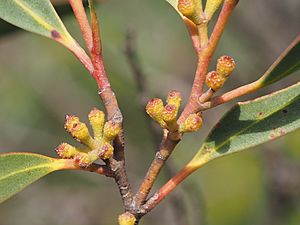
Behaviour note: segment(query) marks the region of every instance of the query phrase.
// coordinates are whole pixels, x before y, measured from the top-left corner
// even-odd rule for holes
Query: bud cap
[[[109,142],[110,141],[111,141],[117,136],[121,129],[121,128],[120,124],[112,121],[109,121],[105,123],[103,133],[104,140]]]
[[[107,142],[103,142],[100,146],[99,151],[98,149],[99,153],[100,154],[98,154],[101,159],[105,160],[111,158],[111,157],[113,154],[113,150],[114,150],[113,146],[109,143]]]
[[[89,118],[90,123],[92,127],[94,135],[94,137],[99,139],[100,138],[102,137],[103,129],[105,121],[105,113],[100,110],[96,108],[93,108],[90,112],[88,116]]]
[[[179,108],[182,100],[181,93],[175,90],[173,90],[169,92],[167,98],[167,100],[166,100],[168,104],[174,105],[178,108]]]
[[[164,109],[163,101],[161,99],[157,98],[152,98],[148,103],[146,107],[146,111],[149,116],[155,121],[161,125],[163,127],[167,126],[166,125],[162,118],[162,113]]]
[[[55,150],[57,154],[60,158],[70,159],[74,157],[78,152],[78,150],[74,147],[70,145],[67,143],[63,143],[61,144],[57,147],[56,148]]]
[[[90,136],[88,129],[85,123],[80,122],[79,118],[75,116],[71,115],[67,115],[66,118],[64,127],[71,135],[73,137],[79,141],[86,144],[87,143],[89,142]]]
[[[119,223],[119,225],[134,225],[136,220],[135,216],[128,212],[124,212],[126,213],[121,214],[118,219]]]
[[[226,80],[226,78],[222,76],[217,72],[216,71],[212,71],[208,73],[206,77],[206,83],[208,87],[215,91],[219,90],[224,84]]]
[[[225,77],[227,77],[232,73],[235,68],[236,65],[234,59],[231,57],[227,55],[223,55],[225,56],[220,57],[217,62],[217,67],[216,69],[219,74]]]
[[[197,113],[195,113],[188,116],[188,117],[180,127],[179,130],[181,133],[190,132],[195,132],[199,130],[202,126],[202,119],[201,114]]]

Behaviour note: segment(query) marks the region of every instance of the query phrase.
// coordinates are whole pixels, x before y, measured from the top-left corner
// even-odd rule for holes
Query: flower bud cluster
[[[219,90],[224,84],[235,68],[235,62],[232,57],[225,55],[221,57],[220,57],[217,62],[216,71],[212,71],[207,74],[206,79],[206,83],[208,87],[215,91]]]
[[[174,131],[178,130],[177,118],[182,98],[181,99],[181,95],[178,91],[174,90],[168,93],[167,99],[166,101],[167,103],[164,107],[164,104],[162,100],[157,98],[155,98],[149,101],[146,107],[146,111],[148,115],[162,127],[162,128],[167,129],[174,132]]]
[[[110,121],[105,122],[105,114],[101,111],[95,108],[89,113],[89,121],[93,131],[93,137],[91,136],[87,127],[85,123],[81,122],[78,117],[71,115],[67,115],[64,127],[70,134],[74,139],[86,146],[86,148],[84,149],[77,148],[66,143],[63,143],[56,148],[55,150],[59,157],[69,159],[74,159],[74,163],[82,167],[86,167],[95,161],[99,159],[105,160],[110,158],[113,153],[113,147],[110,142],[117,136],[121,129],[121,125],[114,122]]]

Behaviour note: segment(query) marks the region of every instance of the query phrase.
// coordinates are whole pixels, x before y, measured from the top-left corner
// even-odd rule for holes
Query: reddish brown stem
[[[86,53],[82,47],[74,40],[70,43],[64,44],[66,43],[60,42],[60,43],[66,46],[78,59],[84,66],[90,74],[93,74],[94,70],[94,67],[92,62],[90,58]]]
[[[156,154],[154,159],[150,166],[146,175],[141,185],[140,186],[138,191],[134,198],[134,202],[133,203],[135,208],[137,208],[143,204],[147,197],[158,175],[165,163],[168,158],[171,154],[177,144],[180,140],[180,138],[176,138],[172,137],[172,133],[168,133],[168,134],[164,136],[159,150]]]
[[[257,81],[254,82],[243,86],[242,86],[226,93],[220,96],[219,96],[212,98],[212,100],[205,105],[203,106],[211,108],[224,103],[231,101],[231,100],[242,96],[255,91],[259,89],[260,87],[260,83]]]
[[[187,177],[197,169],[196,167],[186,167],[183,169],[176,175],[170,180],[158,191],[143,205],[140,211],[140,214],[143,215],[149,212],[154,208],[171,192]]]
[[[233,11],[239,0],[225,0],[221,11],[215,26],[212,32],[211,36],[209,40],[209,50],[211,56],[214,52],[218,44],[223,32],[226,25]]]
[[[92,31],[86,14],[85,11],[82,1],[83,0],[69,0],[69,2],[73,10],[75,16],[78,22],[86,45],[89,51],[93,50],[92,49],[93,44],[92,43]]]
[[[108,119],[118,123],[122,123],[122,116],[118,104],[116,97],[112,89],[106,73],[102,55],[102,51],[101,42],[100,32],[98,20],[95,10],[93,1],[90,1],[90,9],[92,24],[92,36],[93,44],[91,52],[92,60],[94,67],[94,71],[92,75],[96,81],[99,89],[99,94],[103,101],[108,115]]]
[[[189,114],[196,109],[197,109],[200,104],[199,98],[202,94],[203,90],[203,85],[210,61],[219,40],[230,15],[233,9],[237,2],[236,0],[225,0],[225,1],[218,20],[214,29],[211,37],[207,45],[203,45],[200,50],[199,47],[200,42],[195,40],[195,34],[199,34],[199,32],[195,32],[192,27],[188,26],[193,42],[195,48],[198,53],[198,61],[197,68],[193,85],[189,101],[178,121],[181,124]],[[159,173],[166,160],[170,155],[180,139],[180,138],[175,141],[167,136],[162,141],[161,147],[150,167],[144,180],[134,200],[135,207],[143,204],[151,189],[155,180]],[[175,181],[173,180],[167,183],[164,189],[160,189],[163,191],[158,193],[158,199],[161,198],[160,202],[164,197],[168,193],[175,188],[174,184],[178,185],[187,175],[188,177],[187,171],[182,171],[182,173],[175,177]],[[205,37],[205,33],[201,35]],[[158,156],[162,156],[159,160]],[[202,28],[201,32],[204,32]],[[205,42],[205,38],[202,40]],[[173,183],[176,181],[177,183]]]
[[[64,169],[69,170],[79,170],[92,172],[97,173],[101,175],[104,175],[108,177],[113,177],[113,171],[112,171],[105,165],[101,165],[94,163],[87,167],[81,167],[75,164],[73,160],[66,161]]]
[[[206,55],[207,50],[206,48],[200,53],[199,57],[193,85],[189,100],[178,120],[179,124],[183,123],[187,117],[197,109],[200,103],[199,100],[200,95],[201,97],[203,86],[202,88],[205,78],[207,72],[211,57]]]
[[[200,40],[198,30],[194,23],[190,20],[186,18],[183,18],[184,21],[186,25],[190,36],[192,41],[193,46],[197,54],[200,52],[201,44],[200,45]]]
[[[180,124],[192,113],[199,107],[200,103],[199,98],[203,92],[203,86],[208,69],[213,54],[221,37],[222,34],[232,12],[238,1],[239,0],[225,0],[221,11],[208,43],[200,52],[199,55],[197,68],[189,100],[178,121]]]
[[[97,15],[94,6],[94,1],[90,0],[90,10],[92,25],[92,34],[93,44],[91,54],[94,67],[94,71],[92,74],[98,85],[99,89],[99,93],[105,106],[109,120],[122,125],[123,117],[119,108],[117,100],[115,94],[112,89],[106,73],[102,55],[102,50],[100,32]],[[106,162],[109,167],[114,173],[114,178],[118,186],[122,199],[124,207],[126,211],[130,210],[132,199],[132,193],[125,167],[124,145],[124,141],[123,128],[117,136],[114,141],[114,153],[113,157]]]

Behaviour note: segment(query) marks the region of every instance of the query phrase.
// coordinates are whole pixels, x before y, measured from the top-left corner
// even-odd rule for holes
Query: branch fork
[[[142,216],[147,213],[153,208],[172,190],[185,178],[189,172],[184,171],[182,175],[175,177],[154,195],[148,199],[147,198],[154,183],[167,160],[181,139],[184,132],[190,132],[201,127],[196,125],[200,120],[202,125],[201,111],[209,108],[221,103],[232,97],[225,96],[213,98],[215,91],[212,87],[203,93],[203,86],[205,82],[207,71],[213,54],[216,48],[229,17],[238,1],[236,0],[224,0],[223,6],[221,12],[210,37],[208,39],[208,25],[209,21],[222,1],[218,1],[217,5],[211,4],[217,2],[208,0],[204,12],[201,4],[197,4],[191,13],[183,17],[185,23],[190,33],[191,39],[198,57],[198,62],[192,89],[189,100],[178,119],[176,119],[181,99],[181,97],[178,104],[168,98],[165,108],[157,99],[154,106],[147,109],[148,114],[161,125],[164,131],[160,146],[150,167],[143,181],[135,195],[132,193],[125,167],[124,146],[123,130],[121,129],[113,143],[114,149],[114,156],[105,161],[107,168],[111,171],[116,182],[123,200],[124,208],[131,215],[124,215],[124,219],[133,214],[137,220],[131,223],[137,224]],[[93,70],[88,70],[98,84],[99,92],[107,112],[108,119],[113,121],[122,125],[123,118],[115,95],[107,77],[103,60],[100,33],[97,16],[95,10],[94,5],[92,0],[89,1],[90,5],[91,27],[89,23],[81,0],[69,0],[79,24],[88,50],[90,54]],[[185,124],[185,125],[189,128],[185,130],[181,127]],[[130,63],[134,66],[134,60]],[[121,215],[121,221],[125,221]],[[179,1],[180,4],[186,1]],[[190,121],[187,125],[185,121]]]

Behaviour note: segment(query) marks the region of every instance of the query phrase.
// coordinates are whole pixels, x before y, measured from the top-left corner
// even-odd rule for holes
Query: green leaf
[[[66,29],[64,25],[57,14],[54,8],[49,0],[1,0],[0,5],[0,18],[14,25],[35,33],[51,38],[66,45],[70,42],[74,42],[72,38]]]
[[[0,37],[2,37],[4,35],[11,34],[9,33],[15,32],[19,30],[17,27],[10,24],[5,21],[0,19]],[[66,15],[73,13],[73,12],[68,3],[60,4],[62,3],[58,4],[59,5],[54,4],[55,8],[59,15],[63,16]]]
[[[54,171],[58,170],[65,169],[67,160],[61,159],[56,159],[44,156],[38,154],[26,153],[9,153],[5,154],[0,154],[0,203],[1,203],[22,190],[27,186],[42,177]]]
[[[300,82],[292,86],[274,93],[261,97],[251,101],[243,102],[239,103],[228,112],[213,129],[204,142],[200,150],[188,165],[188,167],[197,168],[214,159],[230,154],[273,140],[300,128]]]
[[[272,84],[273,83],[295,72],[300,69],[300,36],[298,36],[290,45],[279,57],[274,63],[265,73],[258,81],[261,87]]]

